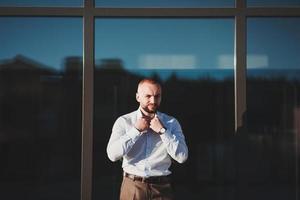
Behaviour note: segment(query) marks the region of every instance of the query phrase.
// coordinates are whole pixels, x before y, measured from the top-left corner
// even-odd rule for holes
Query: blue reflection
[[[233,47],[234,26],[233,19],[96,19],[96,26],[95,35],[96,65],[104,59],[118,58],[123,62],[124,69],[140,74],[148,75],[157,73],[165,79],[175,74],[179,77],[185,77],[194,79],[206,77],[210,78],[211,73],[215,79],[233,77]],[[71,56],[77,56],[82,57],[82,20],[78,18],[66,18],[0,17],[0,42],[1,46],[0,53],[0,60],[13,58],[19,54],[56,69],[61,70],[64,63],[62,63],[65,58]],[[269,74],[279,77],[283,75],[287,77],[299,79],[298,71],[300,64],[299,54],[300,50],[300,18],[251,18],[248,20],[247,57],[248,75]],[[209,70],[217,70],[214,72],[208,73]]]
[[[4,17],[0,19],[0,35],[1,33],[0,42],[1,46],[0,53],[0,60],[7,59],[11,59],[20,54],[33,60],[58,70],[62,70],[64,59],[70,56],[78,56],[82,57],[83,48],[82,47],[83,40],[82,35],[82,20],[79,18],[35,18],[27,17],[23,18],[15,17]]]
[[[196,0],[153,0],[149,1],[143,0],[145,1],[137,0],[129,0],[125,1],[117,0],[95,0],[96,6],[99,7],[191,7],[189,8],[196,7],[234,7],[234,0],[206,0],[202,1]]]
[[[250,6],[264,7],[271,6],[275,6],[273,7],[280,6],[300,6],[300,1],[298,0],[247,0],[247,5]]]
[[[299,55],[300,49],[300,18],[251,18],[248,20],[247,47],[247,60],[248,76],[280,77],[285,77],[291,79],[300,79],[300,59]]]
[[[223,81],[224,79],[233,80],[234,76],[234,70],[232,69],[225,69],[219,70],[221,69],[216,69],[186,70],[167,70],[161,69],[163,70],[129,70],[130,72],[143,76],[152,77],[159,76],[161,80],[166,80],[171,78],[174,77],[181,79],[204,80],[202,79],[218,81],[219,80]]]
[[[1,0],[0,2],[0,6],[46,6],[44,7],[51,6],[66,6],[75,7],[82,6],[83,4],[83,0],[41,0],[43,1],[39,0]]]
[[[233,19],[96,19],[96,26],[95,39],[96,43],[95,56],[97,60],[96,64],[101,63],[101,60],[111,58],[120,59],[124,68],[135,73],[147,75],[156,73],[165,79],[175,73],[177,76],[196,79],[206,77],[211,78],[210,74],[215,78],[233,76],[233,70],[234,28]],[[214,74],[212,70],[219,71],[224,73],[221,75]]]
[[[275,79],[292,80],[300,80],[300,70],[298,69],[248,69],[247,72],[247,76],[248,78],[253,77],[260,77],[264,79],[272,79],[277,78]]]

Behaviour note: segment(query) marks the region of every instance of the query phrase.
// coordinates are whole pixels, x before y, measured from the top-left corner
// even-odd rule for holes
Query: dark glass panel
[[[300,40],[299,36],[300,30],[300,18],[248,18],[247,65],[247,132],[244,133],[240,148],[244,155],[241,154],[240,173],[240,178],[248,181],[242,181],[246,184],[240,188],[244,196],[249,196],[253,199],[258,199],[264,197],[272,199],[283,199],[292,200],[297,198],[297,194],[299,177],[298,173],[299,151],[298,141],[299,139],[299,110],[300,100],[299,96],[300,82],[300,60],[298,55],[300,51]]]
[[[82,23],[81,19],[71,18],[15,18],[5,17],[0,19],[0,41],[1,45],[0,56],[0,155],[1,159],[0,172],[0,189],[1,199],[19,200],[24,199],[38,200],[42,199],[46,200],[56,199],[60,200],[73,199],[80,199],[81,136],[81,101],[82,91],[81,87],[82,67]]]
[[[181,165],[174,162],[172,168],[174,181],[177,199],[215,199],[223,195],[228,199],[233,199],[232,187],[225,185],[235,178],[233,150],[234,104],[233,75],[233,35],[234,28],[233,19],[96,19],[96,49],[94,136],[94,180],[93,199],[118,199],[122,175],[121,162],[111,163],[107,157],[106,148],[111,132],[112,125],[118,116],[137,109],[138,105],[135,99],[136,88],[139,80],[144,77],[153,77],[160,80],[163,86],[163,96],[161,110],[177,118],[183,127],[190,153],[188,161]]]

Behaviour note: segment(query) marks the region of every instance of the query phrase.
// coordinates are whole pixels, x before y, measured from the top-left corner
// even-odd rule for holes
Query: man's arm
[[[119,117],[114,124],[112,129],[112,133],[107,146],[107,154],[110,160],[114,162],[120,159],[129,152],[132,147],[138,139],[140,137],[141,133],[133,126],[127,132],[126,129],[126,123],[124,118],[120,117]]]
[[[172,125],[168,127],[165,133],[160,135],[161,138],[163,142],[166,147],[168,154],[175,160],[179,163],[183,163],[187,160],[188,156],[188,150],[182,130],[180,125],[178,121],[175,118],[171,120]]]

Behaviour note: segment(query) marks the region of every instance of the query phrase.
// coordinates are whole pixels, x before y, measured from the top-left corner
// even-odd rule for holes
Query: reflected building
[[[11,59],[2,60],[0,66],[0,154],[3,162],[1,166],[1,186],[3,190],[2,194],[3,198],[37,198],[30,195],[38,195],[42,192],[45,185],[57,182],[71,181],[73,182],[80,181],[81,145],[81,81],[79,77],[81,70],[82,63],[75,59],[66,59],[66,69],[63,73],[21,55],[19,55]],[[23,184],[27,185],[25,191],[11,195],[12,188],[22,191]],[[56,163],[64,163],[63,167]],[[36,193],[30,193],[33,189]],[[76,191],[73,195],[79,194]],[[56,192],[60,192],[56,187]]]
[[[161,110],[177,117],[183,128],[189,148],[190,153],[188,161],[182,166],[174,165],[172,169],[176,175],[174,178],[177,194],[181,199],[185,196],[195,199],[201,196],[210,197],[211,193],[204,188],[199,195],[199,185],[212,185],[214,189],[223,187],[228,199],[236,195],[241,196],[249,185],[257,187],[261,184],[271,188],[283,185],[282,192],[291,195],[289,199],[293,199],[295,187],[296,168],[299,157],[295,150],[295,140],[299,124],[299,95],[300,81],[277,78],[266,79],[254,78],[248,78],[248,96],[257,100],[249,100],[247,118],[247,130],[238,136],[234,136],[234,88],[233,79],[225,79],[201,78],[197,79],[179,78],[175,73],[166,80],[160,80],[163,87],[163,98]],[[34,178],[32,187],[38,191],[45,181],[50,183],[62,181],[79,181],[80,173],[81,146],[82,66],[82,59],[78,57],[66,57],[63,71],[56,71],[40,63],[19,55],[12,59],[0,61],[0,154],[3,160],[1,167],[1,174],[2,180],[19,182]],[[98,181],[109,183],[105,187],[119,188],[121,173],[120,163],[111,163],[106,156],[106,147],[111,131],[112,124],[118,116],[136,109],[137,105],[135,98],[136,85],[143,76],[139,73],[135,74],[125,69],[122,59],[105,59],[98,62],[95,68],[94,107],[94,152],[97,156],[94,161],[94,187],[101,185]],[[152,77],[160,79],[159,71]],[[111,196],[110,189],[104,195]],[[64,162],[64,166],[55,164]],[[188,191],[186,185],[191,185]],[[94,196],[98,195],[95,189]],[[105,171],[105,176],[100,172]],[[113,195],[117,196],[118,192]]]

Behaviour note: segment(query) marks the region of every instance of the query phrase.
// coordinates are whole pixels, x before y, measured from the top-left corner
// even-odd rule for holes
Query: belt
[[[134,181],[138,181],[140,182],[153,184],[164,183],[168,183],[170,182],[170,178],[169,174],[168,176],[160,176],[144,177],[138,176],[124,172],[124,177],[126,177]]]

